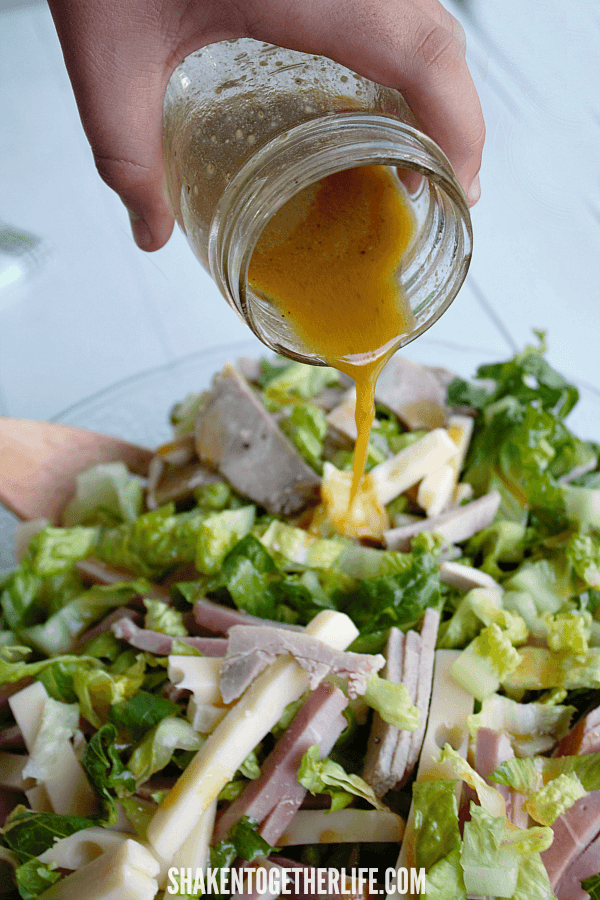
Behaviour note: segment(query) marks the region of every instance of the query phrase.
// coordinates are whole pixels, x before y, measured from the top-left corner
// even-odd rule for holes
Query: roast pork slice
[[[206,631],[216,634],[227,635],[231,627],[235,625],[251,625],[263,627],[266,625],[270,625],[288,630],[303,631],[302,626],[280,623],[254,616],[246,612],[225,606],[205,598],[200,598],[194,602],[193,613],[196,624]]]
[[[307,790],[297,782],[297,777],[302,757],[311,746],[319,745],[321,758],[327,755],[346,726],[346,719],[342,714],[348,702],[342,690],[330,684],[321,684],[308,698],[263,764],[259,778],[249,783],[244,790],[229,806],[217,821],[213,838],[215,842],[225,838],[233,825],[243,816],[248,816],[261,823],[259,831],[268,844],[275,844],[299,808]]]
[[[384,533],[384,542],[387,549],[405,551],[409,550],[413,537],[422,532],[426,531],[439,534],[450,543],[456,544],[468,539],[492,522],[500,504],[500,493],[493,491],[465,505],[433,517],[420,520],[412,524],[389,530]]]
[[[378,713],[374,712],[362,776],[373,788],[376,794],[381,797],[396,785],[396,777],[392,771],[392,763],[399,733],[398,729],[385,722]],[[384,655],[386,660],[383,672],[383,677],[392,682],[398,684],[402,681],[404,646],[405,636],[399,628],[391,627],[389,633]]]
[[[311,676],[311,688],[314,689],[325,676],[332,674],[348,680],[348,693],[352,698],[365,693],[368,678],[381,669],[385,662],[384,656],[363,654],[336,650],[303,632],[294,632],[280,628],[237,625],[229,629],[228,650],[221,669],[220,687],[223,701],[227,704],[239,697],[253,680],[280,655],[291,655]]]
[[[205,397],[197,417],[195,435],[197,452],[201,461],[211,469],[217,471],[238,491],[274,514],[294,515],[319,499],[320,478],[304,461],[267,411],[253,390],[233,366],[228,365],[214,378],[212,388]]]
[[[396,355],[387,363],[378,379],[375,390],[375,402],[392,411],[411,430],[423,428],[430,429],[443,426],[447,418],[446,392],[439,380],[426,368],[408,359]]]
[[[436,610],[428,608],[425,613],[421,627],[420,656],[419,655],[416,701],[420,721],[416,730],[410,733],[410,741],[407,761],[403,779],[406,780],[412,772],[418,760],[421,751],[425,730],[431,695],[436,644],[440,620],[440,613]]]
[[[552,827],[554,838],[552,844],[541,855],[549,876],[552,887],[556,888],[563,876],[577,858],[600,833],[600,790],[596,790],[576,801],[574,805],[557,819]]]
[[[129,618],[124,618],[112,624],[111,629],[117,638],[125,641],[135,648],[161,656],[167,656],[171,653],[171,649],[174,641],[187,644],[197,649],[204,655],[214,657],[224,656],[227,650],[227,638],[195,637],[182,636],[177,638],[158,632],[140,628]]]
[[[416,704],[418,688],[420,654],[421,650],[421,637],[417,632],[408,631],[405,636],[402,682],[407,689],[412,703]],[[407,767],[411,744],[412,732],[400,729],[392,762],[392,773],[397,784],[402,781]]]

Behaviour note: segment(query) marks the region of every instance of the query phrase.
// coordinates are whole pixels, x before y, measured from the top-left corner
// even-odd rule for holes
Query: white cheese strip
[[[445,464],[456,454],[457,447],[444,428],[436,428],[414,443],[407,447],[391,458],[375,466],[370,473],[373,480],[379,501],[384,505],[417,483],[429,473],[438,469]]]
[[[213,832],[216,814],[217,804],[215,800],[206,811],[172,859],[169,868],[173,867],[179,870],[184,869],[191,869],[194,873],[201,869],[206,872],[209,860],[210,844]],[[164,889],[167,879],[167,870],[159,881],[159,887]]]
[[[446,428],[449,435],[456,446],[456,451],[453,457],[443,466],[425,476],[420,483],[417,495],[417,502],[424,509],[428,516],[434,516],[439,514],[447,508],[451,502],[460,473],[463,467],[473,429],[474,421],[470,416],[452,415],[449,420]]]
[[[8,700],[12,713],[23,737],[27,750],[31,752],[40,727],[44,705],[48,697],[47,693],[42,683],[38,681],[12,695]]]
[[[190,690],[194,695],[197,703],[214,704],[222,702],[220,693],[219,682],[222,659],[218,657],[203,657],[184,655],[170,655],[168,659],[168,676],[170,681],[180,689]]]
[[[437,761],[445,744],[449,743],[465,759],[467,754],[469,736],[467,718],[473,711],[474,698],[455,681],[450,670],[461,652],[452,650],[436,650],[435,658],[432,693],[426,730],[416,777],[416,781],[427,781],[440,778],[445,779],[456,780],[456,775],[449,763],[441,764]],[[402,845],[396,868],[416,869],[414,837],[414,811],[412,802]],[[388,899],[411,895],[394,891],[388,895]],[[456,789],[459,797],[463,783],[458,779]]]
[[[84,815],[93,814],[97,808],[96,797],[76,756],[70,740],[66,739],[60,743],[60,752],[57,752],[51,776],[43,782],[54,813]],[[28,750],[32,752],[41,724],[48,695],[41,682],[35,682],[9,698],[10,707],[22,733]],[[40,803],[44,799],[36,796],[35,802]]]
[[[40,900],[73,900],[77,898],[88,900],[153,900],[158,890],[156,877],[159,873],[160,866],[151,853],[135,840],[129,839],[122,842],[115,850],[102,854],[82,868],[53,885],[40,896]]]
[[[355,416],[356,406],[356,388],[351,388],[343,397],[341,403],[330,411],[326,417],[327,424],[332,426],[352,441],[356,441],[358,435]]]
[[[27,787],[32,787],[34,783],[33,779],[24,778],[22,772],[29,758],[25,755],[4,751],[0,751],[0,786],[12,790],[24,791]]]
[[[202,734],[211,734],[222,719],[223,719],[229,710],[224,707],[217,707],[210,704],[198,702],[193,694],[188,701],[187,712],[187,718],[194,730]]]
[[[472,485],[466,482],[462,482],[457,484],[453,493],[449,507],[451,509],[458,507],[472,500],[474,495],[474,491]]]
[[[163,801],[148,827],[148,839],[161,858],[170,860],[189,835],[200,818],[234,774],[248,754],[264,737],[278,721],[287,705],[301,696],[309,687],[309,675],[292,659],[282,656],[255,680],[206,741]],[[306,633],[322,641],[335,649],[344,650],[359,633],[347,615],[331,611],[322,611],[306,626]]]
[[[25,795],[27,799],[30,808],[36,812],[53,812],[53,808],[44,785],[43,784],[39,784],[25,791]]]
[[[451,561],[443,561],[440,565],[439,574],[442,581],[460,590],[469,591],[475,588],[483,588],[501,591],[501,587],[491,576],[484,572],[473,567]]]
[[[448,463],[425,476],[420,483],[417,493],[417,504],[430,516],[435,516],[442,512],[447,506],[453,494],[456,482],[456,473],[454,467]]]
[[[404,832],[405,822],[401,817],[390,811],[347,809],[332,811],[326,810],[301,810],[297,812],[290,824],[277,841],[278,846],[294,846],[306,844],[314,844],[368,842],[400,842]]]
[[[116,851],[127,840],[131,840],[131,835],[99,826],[95,826],[77,832],[67,837],[57,840],[54,845],[39,856],[40,861],[46,864],[54,862],[61,869],[78,870],[87,865],[104,853]]]

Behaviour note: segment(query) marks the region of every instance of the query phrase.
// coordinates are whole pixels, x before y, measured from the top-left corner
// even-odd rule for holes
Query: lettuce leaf
[[[57,839],[69,836],[76,832],[99,824],[98,818],[53,814],[55,813],[37,813],[19,804],[9,815],[1,832],[4,843],[18,855],[19,859],[23,862],[41,855],[54,844]]]
[[[378,798],[371,787],[360,776],[347,773],[341,765],[327,758],[320,759],[318,745],[314,745],[307,750],[302,758],[297,778],[298,782],[313,794],[329,794],[331,798],[331,810],[341,809],[347,806],[355,795],[365,800],[375,808],[381,810],[388,809]]]
[[[199,529],[195,557],[195,565],[198,572],[209,575],[218,572],[222,562],[229,551],[243,538],[251,531],[255,518],[256,508],[251,505],[232,510],[226,510],[209,515],[202,523]]]
[[[61,878],[61,873],[56,870],[56,864],[47,865],[34,858],[32,858],[19,866],[15,871],[15,878],[20,897],[24,900],[36,900],[42,893]]]
[[[475,741],[478,728],[482,727],[506,734],[510,740],[516,756],[521,757],[534,755],[547,752],[552,749],[556,742],[566,735],[569,729],[572,717],[576,711],[576,707],[532,701],[527,703],[521,703],[504,696],[495,694],[484,699],[480,712],[468,716],[468,725],[471,738]]]
[[[165,602],[157,599],[145,598],[144,603],[146,609],[146,613],[144,621],[144,627],[150,630],[159,632],[174,637],[183,637],[188,636],[188,631],[184,624],[182,612],[170,606]]]
[[[581,883],[582,888],[590,894],[590,900],[600,900],[600,873],[584,880]]]
[[[128,767],[135,778],[138,786],[146,781],[155,773],[162,770],[170,762],[175,750],[197,751],[204,742],[205,738],[198,734],[186,720],[180,718],[166,717],[147,733],[134,749],[129,760]]]
[[[87,628],[100,619],[113,608],[126,605],[137,596],[150,590],[152,586],[148,582],[140,580],[132,582],[119,582],[109,585],[96,585],[68,602],[42,624],[36,625],[21,631],[21,637],[47,656],[67,653],[76,638]]]
[[[495,623],[481,629],[479,634],[462,652],[452,665],[452,676],[478,700],[482,701],[489,695],[497,692],[500,686],[519,665],[522,656],[513,646],[507,633],[502,631]]]
[[[143,690],[140,690],[129,699],[115,703],[108,710],[108,721],[118,729],[122,736],[128,740],[136,742],[142,739],[146,732],[152,728],[165,718],[177,716],[180,710],[176,703],[160,695],[153,694]]]
[[[115,461],[96,465],[77,475],[75,494],[64,510],[63,519],[66,526],[78,525],[82,523],[90,524],[103,523],[108,517],[108,521],[133,521],[141,514],[143,502],[143,482],[141,478],[130,473],[122,461]]]
[[[426,881],[425,900],[467,900],[467,896],[464,881],[463,872],[460,860],[460,848],[456,848],[434,865],[426,875]]]
[[[292,409],[289,415],[279,423],[281,429],[294,445],[305,461],[318,472],[322,471],[323,462],[322,458],[323,454],[324,439],[327,433],[327,423],[324,411],[313,404],[307,403],[297,403]]]
[[[363,699],[367,705],[377,711],[384,721],[396,728],[411,731],[417,730],[419,723],[419,715],[416,706],[412,703],[408,690],[404,684],[396,684],[373,673],[368,680],[366,690]]]
[[[456,781],[437,779],[429,781],[413,783],[413,798],[416,866],[425,868],[427,873],[438,863],[451,853],[458,850],[461,844],[458,817],[458,809],[455,790]]]
[[[134,793],[136,788],[134,776],[124,765],[115,746],[117,738],[117,731],[113,724],[106,724],[94,734],[87,745],[82,758],[82,764],[93,787],[95,792],[102,802],[104,810],[104,816],[108,826],[116,825],[118,820],[118,811],[115,797],[125,798]]]
[[[553,900],[554,896],[547,873],[540,856],[541,852],[549,847],[554,836],[550,828],[535,827],[527,829],[513,829],[505,818],[494,817],[481,807],[472,802],[470,806],[471,820],[465,823],[461,859],[467,893],[479,894],[510,898],[514,900]]]
[[[134,521],[103,531],[94,552],[102,560],[113,565],[125,567],[135,573],[151,579],[158,579],[180,563],[193,562],[195,556],[198,533],[206,515],[201,509],[176,514],[174,504],[170,503],[153,511],[143,514]]]

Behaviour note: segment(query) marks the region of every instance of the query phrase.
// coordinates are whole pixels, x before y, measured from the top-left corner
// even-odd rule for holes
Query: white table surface
[[[150,256],[135,248],[122,202],[99,180],[79,119],[50,15],[45,3],[0,0],[0,220],[40,236],[49,250],[46,260],[34,276],[0,289],[0,414],[48,420],[62,416],[65,410],[122,379],[212,347],[248,339],[248,331],[227,306],[177,230],[166,247]],[[600,397],[599,325],[600,237],[600,11],[597,0],[447,0],[448,5],[467,30],[469,64],[480,94],[487,125],[487,140],[481,174],[482,198],[473,211],[474,255],[468,279],[452,307],[428,333],[439,347],[473,347],[487,357],[505,358],[530,340],[535,327],[548,330],[550,362],[586,389],[590,398]],[[600,440],[600,427],[592,404],[582,409],[577,429]]]

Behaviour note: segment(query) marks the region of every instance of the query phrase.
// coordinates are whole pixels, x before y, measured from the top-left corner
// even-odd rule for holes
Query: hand
[[[480,196],[478,176],[485,132],[480,104],[464,58],[464,34],[460,25],[436,0],[178,0],[49,0],[82,120],[101,178],[119,194],[129,211],[136,243],[144,250],[157,250],[167,242],[175,223],[163,189],[162,112],[165,89],[171,73],[184,57],[208,43],[239,37],[251,37],[293,49],[328,56],[368,78],[401,91],[424,130],[447,154],[472,206]]]

